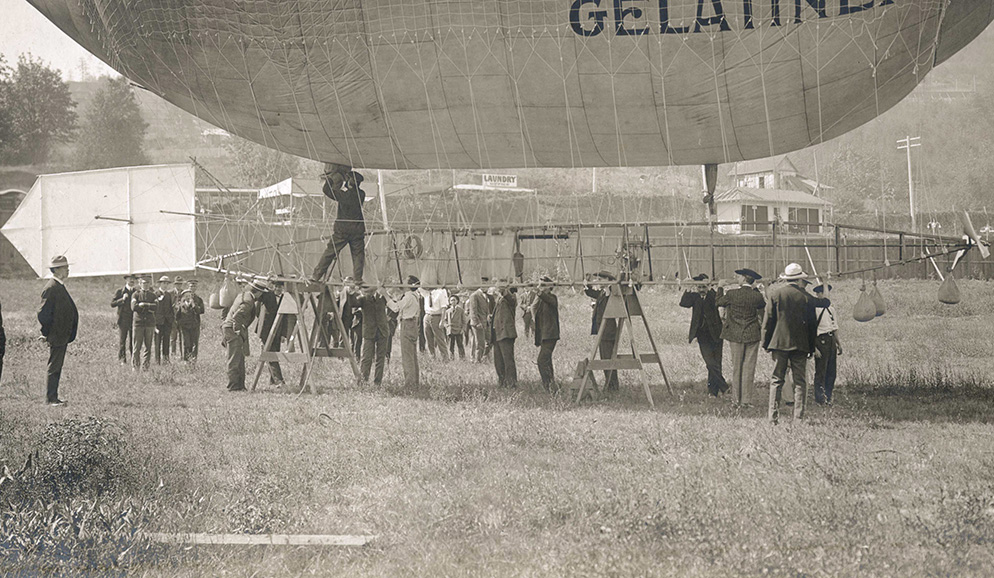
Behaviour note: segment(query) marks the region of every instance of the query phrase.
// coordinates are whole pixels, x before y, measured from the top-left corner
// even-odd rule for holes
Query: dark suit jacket
[[[154,316],[156,326],[173,325],[175,315],[174,304],[174,293],[170,289],[164,292],[160,291],[156,291],[157,303]]]
[[[111,306],[117,309],[117,325],[120,327],[131,327],[133,320],[133,312],[131,308],[131,298],[136,288],[129,288],[123,287],[116,290],[114,297],[111,302]]]
[[[389,335],[389,321],[387,315],[386,298],[378,293],[368,294],[360,294],[354,298],[354,303],[361,311],[362,335],[363,339],[375,339],[378,330],[385,337]]]
[[[262,294],[258,302],[259,312],[256,327],[257,334],[264,343],[268,338],[269,334],[273,327],[282,297],[278,297],[273,293],[267,291]],[[273,341],[276,342],[286,335],[288,322],[288,318],[284,317],[277,328],[277,333]]]
[[[702,330],[707,332],[712,339],[720,339],[722,331],[722,322],[717,306],[717,298],[723,294],[723,290],[719,288],[717,293],[712,289],[702,296],[699,292],[688,290],[681,296],[680,306],[686,308],[692,308],[692,315],[688,341],[692,342]]]
[[[131,307],[134,313],[134,317],[133,321],[135,327],[154,327],[156,324],[156,311],[158,307],[157,296],[154,291],[149,289],[145,291],[137,290],[132,294]]]
[[[476,327],[485,327],[491,311],[490,306],[490,302],[487,298],[486,293],[478,289],[472,293],[468,300],[469,306],[469,315],[470,325]]]
[[[533,304],[534,330],[534,335],[535,345],[540,346],[542,341],[549,340],[560,340],[560,327],[559,320],[558,299],[556,295],[550,292],[539,292],[536,296]]]
[[[77,335],[78,323],[78,311],[75,304],[64,285],[51,278],[45,286],[41,294],[42,302],[37,316],[41,326],[41,332],[51,346],[63,346],[74,341]]]
[[[492,323],[493,340],[496,341],[517,337],[515,321],[515,314],[517,306],[517,296],[506,289],[498,291],[495,302]]]
[[[594,300],[592,312],[591,327],[591,335],[597,335],[602,322],[604,323],[604,334],[602,339],[612,341],[616,339],[617,333],[617,323],[615,319],[611,318],[604,320],[603,317],[609,297],[607,292],[603,290],[594,288],[588,285],[583,291],[586,295]]]
[[[744,286],[729,291],[716,300],[717,307],[727,307],[724,325],[721,334],[721,338],[730,341],[740,343],[749,343],[758,342],[761,338],[761,321],[766,302],[762,293],[755,288]]]
[[[814,350],[817,331],[817,319],[815,313],[815,307],[829,306],[831,300],[823,298],[816,298],[803,289],[793,284],[785,284],[771,291],[766,309],[765,335],[763,346],[765,350],[796,351],[810,353]]]

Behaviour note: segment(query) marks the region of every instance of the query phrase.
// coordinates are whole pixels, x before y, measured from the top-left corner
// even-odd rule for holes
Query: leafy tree
[[[269,148],[245,139],[233,135],[225,141],[224,148],[228,155],[233,173],[228,175],[228,180],[236,186],[259,187],[267,186],[294,176],[300,176],[302,167],[301,158]],[[219,179],[224,175],[218,175]]]
[[[53,145],[60,142],[70,142],[77,127],[76,104],[72,97],[67,83],[62,80],[58,71],[51,69],[40,61],[29,56],[20,56],[16,68],[10,68],[0,59],[0,137],[0,164],[36,164],[45,162]]]
[[[133,90],[126,78],[122,77],[115,78],[105,77],[88,105],[84,115],[85,124],[76,146],[76,166],[81,169],[93,169],[146,164],[148,160],[144,150],[145,135],[148,125],[144,120]]]

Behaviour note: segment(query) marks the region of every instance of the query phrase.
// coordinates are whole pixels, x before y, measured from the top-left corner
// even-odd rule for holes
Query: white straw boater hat
[[[805,273],[800,265],[796,263],[791,263],[785,267],[784,273],[779,275],[779,278],[783,280],[792,280],[807,279],[808,275]]]

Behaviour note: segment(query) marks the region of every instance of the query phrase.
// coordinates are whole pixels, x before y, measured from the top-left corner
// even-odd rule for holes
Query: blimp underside
[[[909,93],[933,67],[973,39],[991,20],[994,0],[868,0],[520,0],[28,0],[76,41],[132,80],[203,119],[243,137],[300,156],[359,167],[398,169],[679,165],[728,162],[786,153],[837,136],[875,118]]]

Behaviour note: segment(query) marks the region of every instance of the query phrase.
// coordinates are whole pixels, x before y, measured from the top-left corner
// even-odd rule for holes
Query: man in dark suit
[[[472,333],[474,341],[473,346],[473,360],[478,363],[482,362],[485,357],[487,339],[486,334],[486,329],[490,313],[490,304],[486,294],[482,287],[475,290],[470,296],[468,300],[469,307],[468,312],[470,330]]]
[[[728,342],[731,355],[732,371],[732,402],[734,406],[751,405],[754,391],[754,379],[760,341],[762,317],[766,304],[764,295],[753,285],[762,277],[752,269],[740,269],[735,271],[740,277],[740,284],[717,298],[716,306],[726,308],[725,320],[721,335],[721,339]]]
[[[287,335],[288,317],[282,318],[278,326],[274,327],[275,321],[284,292],[284,282],[275,280],[272,285],[272,290],[262,293],[259,299],[259,305],[260,309],[256,326],[257,334],[261,340],[264,348],[271,332],[276,332],[272,337],[272,341],[266,351],[273,352],[280,351],[282,339]],[[279,361],[272,361],[268,363],[270,375],[270,385],[284,385],[284,379]]]
[[[537,360],[538,369],[544,389],[550,391],[555,387],[554,376],[553,353],[560,336],[558,298],[553,292],[553,279],[544,275],[541,279],[542,286],[535,295],[531,309],[534,326],[534,343],[540,348]]]
[[[691,278],[698,283],[696,289],[687,289],[681,298],[680,307],[693,309],[689,334],[689,342],[697,339],[700,351],[708,371],[707,387],[709,395],[716,397],[729,389],[722,373],[722,360],[723,342],[721,338],[722,324],[717,304],[717,299],[723,295],[723,290],[719,288],[717,293],[713,286],[707,285],[708,275],[700,274]]]
[[[337,213],[333,228],[333,234],[311,276],[312,281],[323,282],[329,269],[336,261],[340,252],[347,246],[350,248],[353,266],[353,276],[358,283],[363,279],[365,260],[365,229],[362,208],[366,193],[359,186],[363,181],[363,177],[359,172],[351,171],[345,173],[336,165],[322,175],[325,180],[323,192],[327,197],[337,202]],[[343,183],[346,189],[340,189]]]
[[[170,286],[170,280],[168,276],[160,276],[159,281],[159,288],[156,292],[157,305],[155,311],[155,327],[153,340],[156,364],[169,363],[169,342],[175,318],[174,301],[174,294]]]
[[[515,322],[515,314],[517,307],[517,296],[509,289],[507,280],[499,280],[495,294],[495,303],[491,326],[492,340],[494,344],[494,363],[499,387],[517,388],[517,377],[516,364],[514,356],[514,344],[517,336]]]
[[[129,274],[124,276],[125,283],[124,287],[117,289],[111,302],[111,306],[117,309],[117,326],[119,330],[119,361],[122,365],[126,364],[128,360],[127,356],[129,351],[133,354],[132,345],[132,335],[133,313],[131,306],[131,299],[135,289],[133,285],[134,280],[134,276]]]
[[[381,385],[384,373],[389,332],[389,323],[387,315],[387,300],[381,290],[364,283],[361,294],[357,297],[355,303],[361,311],[363,321],[361,327],[363,343],[361,351],[361,361],[360,365],[362,381],[367,382],[375,361],[374,385]]]
[[[150,366],[156,323],[156,312],[158,303],[156,294],[151,288],[151,278],[143,275],[138,280],[139,286],[132,296],[131,307],[134,313],[133,330],[133,370],[137,371],[141,368],[147,370]],[[142,360],[143,347],[144,355]]]
[[[779,278],[787,283],[769,291],[769,299],[766,310],[764,349],[771,352],[775,365],[770,391],[768,417],[775,425],[779,418],[779,408],[786,371],[789,364],[793,378],[795,400],[793,414],[795,420],[802,419],[805,407],[807,359],[815,349],[817,326],[815,307],[827,307],[831,303],[826,299],[815,298],[805,290],[807,276],[799,264],[790,263]]]
[[[606,271],[602,271],[593,276],[588,275],[584,292],[588,297],[594,300],[592,304],[592,316],[591,335],[597,335],[603,322],[604,328],[599,347],[599,353],[602,360],[609,359],[613,356],[617,337],[617,321],[612,318],[604,319],[604,314],[608,301],[609,293],[598,284],[594,282],[594,276],[604,282],[615,282],[617,277]],[[605,391],[619,390],[619,379],[617,370],[605,370]]]
[[[182,357],[184,348],[182,342],[182,332],[179,326],[175,321],[176,314],[178,310],[179,299],[184,290],[184,282],[181,276],[176,276],[173,281],[172,298],[174,305],[174,321],[169,339],[171,353],[177,358]]]
[[[201,317],[205,312],[205,307],[202,298],[195,293],[198,282],[197,278],[191,278],[186,283],[186,289],[179,296],[176,308],[176,326],[181,330],[182,357],[184,361],[195,362],[198,356],[201,324]]]
[[[58,389],[66,352],[67,345],[75,340],[78,327],[78,312],[74,302],[64,285],[69,273],[69,266],[66,257],[60,255],[53,258],[50,264],[52,278],[47,283],[41,294],[42,303],[37,316],[41,327],[42,340],[46,341],[50,349],[47,376],[47,404],[57,406],[65,405],[58,397]]]

